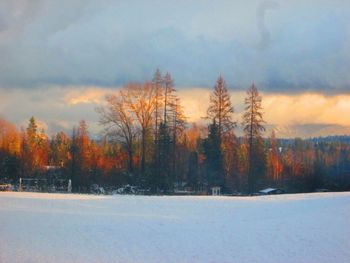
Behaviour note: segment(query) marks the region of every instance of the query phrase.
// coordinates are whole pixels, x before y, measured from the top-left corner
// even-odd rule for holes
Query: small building
[[[213,196],[216,196],[221,195],[221,187],[217,186],[213,186],[215,187],[211,187],[211,192]]]
[[[284,190],[283,189],[275,188],[265,188],[267,189],[260,190],[259,193],[261,195],[267,195],[282,194],[284,193]]]

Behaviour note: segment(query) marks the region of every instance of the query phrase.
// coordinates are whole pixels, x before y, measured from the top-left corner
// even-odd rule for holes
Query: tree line
[[[143,83],[129,83],[113,94],[106,96],[106,104],[96,109],[100,116],[100,123],[103,130],[101,138],[97,140],[90,137],[87,123],[82,119],[69,136],[62,131],[50,137],[44,131],[39,129],[34,116],[30,119],[27,128],[19,130],[16,126],[3,119],[0,120],[0,181],[15,183],[20,177],[45,178],[48,167],[59,167],[61,177],[73,180],[73,191],[87,191],[92,184],[115,187],[130,184],[149,190],[153,193],[174,193],[174,190],[188,190],[198,193],[204,193],[213,186],[219,186],[227,193],[253,193],[264,187],[281,187],[290,192],[313,191],[318,188],[326,188],[332,190],[350,190],[350,145],[344,141],[334,140],[287,140],[277,139],[274,131],[266,137],[263,116],[262,97],[254,83],[248,88],[244,102],[245,107],[242,119],[237,120],[224,77],[219,75],[211,94],[205,118],[207,125],[188,123],[170,73],[163,74],[157,69],[152,79]],[[237,138],[235,131],[240,125],[245,135]]]

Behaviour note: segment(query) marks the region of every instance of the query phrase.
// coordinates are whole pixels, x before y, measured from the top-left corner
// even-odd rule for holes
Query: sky
[[[1,0],[0,8],[0,115],[20,126],[25,126],[33,114],[50,134],[60,130],[69,131],[83,118],[88,122],[92,133],[97,133],[103,128],[98,125],[98,115],[94,109],[102,103],[106,94],[112,93],[130,81],[144,81],[151,78],[156,68],[172,74],[190,122],[200,120],[204,115],[210,92],[219,74],[223,75],[229,88],[236,111],[234,118],[240,123],[245,91],[254,80],[262,93],[265,117],[269,129],[275,128],[280,137],[306,137],[342,134],[350,134],[350,118],[345,117],[350,108],[350,2],[345,0],[264,0],[239,1],[235,0],[196,0],[105,1],[89,0]]]

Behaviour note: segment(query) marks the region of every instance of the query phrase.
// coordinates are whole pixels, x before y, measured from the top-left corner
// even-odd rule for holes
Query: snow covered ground
[[[96,196],[65,194],[20,193],[0,192],[0,262],[181,262],[340,262],[350,262],[350,193],[323,193],[254,197],[158,197],[136,196]]]

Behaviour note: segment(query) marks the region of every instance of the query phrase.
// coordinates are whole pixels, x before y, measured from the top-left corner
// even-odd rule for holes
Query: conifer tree
[[[87,123],[83,120],[81,120],[78,127],[73,128],[72,140],[70,150],[70,156],[71,154],[70,163],[70,175],[73,181],[73,186],[82,186],[84,191],[87,191],[90,184],[91,153],[91,141],[89,135]]]
[[[167,127],[164,123],[160,123],[159,130],[159,161],[160,159],[159,165],[159,169],[161,172],[161,176],[156,176],[156,184],[159,189],[167,190],[169,189],[172,182],[171,177],[170,165],[171,163],[171,138],[169,133],[169,129]]]
[[[162,121],[162,116],[161,112],[162,112],[163,99],[164,85],[164,81],[161,73],[159,69],[157,69],[153,77],[152,82],[153,86],[155,90],[155,114],[154,119],[155,123],[154,136],[154,142],[155,146],[154,155],[154,169],[155,177],[160,177],[160,172],[159,167],[160,161],[159,136],[160,124]]]
[[[168,116],[169,112],[168,110],[173,102],[174,98],[174,92],[176,91],[174,88],[174,83],[170,73],[167,72],[164,77],[164,106],[163,115],[164,113],[163,122],[166,126],[168,121]]]
[[[213,123],[208,126],[209,131],[208,138],[204,142],[204,151],[206,158],[205,162],[206,162],[207,177],[209,185],[223,186],[224,181],[223,170],[223,158],[221,148],[221,139],[219,133],[219,127],[216,123],[215,118]]]
[[[157,69],[153,76],[152,83],[154,87],[155,91],[155,112],[154,110],[155,114],[155,141],[157,144],[157,139],[159,127],[159,124],[161,120],[161,109],[163,93],[164,86],[163,88],[164,81],[161,73],[159,69]]]
[[[22,171],[24,171],[24,176],[28,176],[28,175],[32,176],[35,172],[39,171],[42,167],[48,164],[48,149],[49,151],[48,139],[43,130],[38,133],[38,126],[34,117],[31,117],[25,133],[23,134],[22,147],[23,167]]]
[[[206,118],[211,120],[217,125],[218,131],[218,135],[220,139],[220,150],[222,155],[223,161],[221,162],[223,166],[219,169],[223,174],[224,178],[231,182],[230,184],[232,185],[232,178],[234,175],[234,169],[238,169],[236,168],[234,163],[236,147],[236,138],[234,133],[234,129],[236,125],[236,123],[233,119],[234,108],[233,108],[228,90],[227,89],[225,81],[221,74],[218,78],[214,88],[214,90],[210,97],[210,103],[207,112],[207,116]]]
[[[169,128],[170,133],[172,133],[171,154],[171,172],[172,178],[174,181],[177,176],[176,165],[178,157],[177,155],[177,151],[178,145],[180,138],[183,134],[186,127],[186,118],[180,103],[180,99],[178,97],[174,96],[174,100],[172,104],[171,105],[171,112],[172,116],[171,121],[171,125]]]
[[[26,128],[27,133],[27,137],[28,143],[32,145],[36,144],[38,134],[37,133],[37,127],[38,129],[35,118],[32,116],[29,121],[29,123],[27,129]]]
[[[264,159],[264,148],[262,134],[265,130],[263,123],[264,123],[262,109],[262,98],[259,93],[257,89],[255,84],[253,83],[247,92],[247,96],[245,99],[245,111],[243,115],[243,129],[248,146],[248,181],[249,193],[252,194],[255,189],[255,183],[258,173],[263,174]]]
[[[232,131],[236,125],[232,118],[233,118],[234,109],[231,103],[230,96],[227,89],[225,81],[222,75],[220,75],[217,80],[214,90],[210,97],[210,103],[209,107],[207,111],[207,115],[206,119],[215,120],[218,127],[218,132],[221,139],[224,134]]]

